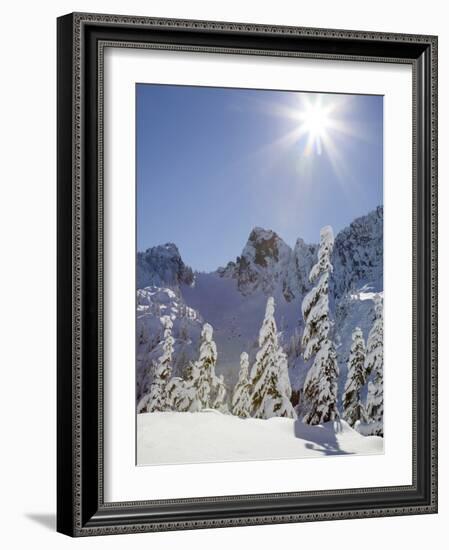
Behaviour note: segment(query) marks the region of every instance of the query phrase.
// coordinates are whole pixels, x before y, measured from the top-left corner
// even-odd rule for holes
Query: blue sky
[[[143,250],[154,245],[175,242],[185,262],[195,270],[212,271],[240,254],[254,225],[274,230],[292,247],[299,236],[309,242],[318,242],[320,227],[330,224],[336,233],[355,218],[368,212],[383,202],[383,97],[372,96],[140,84],[136,89],[137,186],[137,250]]]

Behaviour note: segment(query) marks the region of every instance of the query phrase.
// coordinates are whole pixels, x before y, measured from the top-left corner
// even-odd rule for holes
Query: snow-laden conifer
[[[227,391],[223,375],[217,376],[213,382],[214,396],[212,404],[212,408],[216,409],[224,414],[229,414],[229,410],[227,402]]]
[[[137,409],[138,413],[143,412],[160,412],[170,410],[171,407],[168,401],[166,392],[167,384],[171,377],[174,345],[174,340],[172,333],[173,323],[168,315],[161,317],[161,322],[164,328],[164,332],[162,346],[162,354],[157,361],[154,361],[152,365],[153,373],[153,379],[151,384],[149,393],[142,398],[139,403]]]
[[[368,422],[371,429],[369,430],[372,435],[379,435],[383,436],[383,299],[378,295],[375,299],[375,317],[373,325],[368,335],[365,364],[367,375],[371,377],[368,386],[368,391],[366,405],[366,411],[368,418]]]
[[[179,412],[184,412],[188,410],[190,406],[191,400],[191,393],[188,388],[185,381],[180,377],[173,377],[168,381],[166,390],[167,398],[167,402],[171,410]]]
[[[357,326],[352,333],[352,344],[350,349],[350,353],[347,365],[347,378],[345,384],[343,396],[343,417],[352,428],[357,421],[365,421],[366,415],[364,407],[361,401],[361,390],[366,382],[365,359],[365,345],[362,330]]]
[[[334,244],[333,230],[330,226],[326,226],[321,229],[317,264],[312,267],[309,278],[310,282],[317,281],[316,285],[305,297],[302,304],[302,313],[305,323],[302,341],[304,361],[308,361],[314,356],[313,362],[306,375],[303,391],[305,412],[303,419],[305,423],[314,425],[329,421],[338,419],[337,400],[337,382],[339,372],[334,344],[330,334],[332,326],[329,307],[329,286],[332,269],[331,256]]]
[[[242,418],[247,418],[250,416],[251,400],[250,391],[251,393],[251,386],[249,382],[249,358],[247,353],[243,352],[240,356],[240,367],[239,378],[234,390],[232,398],[232,414]]]
[[[148,405],[150,401],[150,399],[152,399],[154,395],[151,391],[153,388],[152,384],[149,392],[144,394],[140,399],[137,404],[137,409],[136,409],[138,414],[148,412]],[[151,367],[151,369],[148,369],[154,377],[154,374],[156,370],[156,364],[153,360]]]
[[[213,388],[216,383],[215,367],[217,359],[217,350],[216,345],[213,339],[213,329],[210,324],[205,323],[202,329],[199,359],[191,365],[188,379],[186,383],[187,394],[190,401],[189,411],[196,412],[206,408],[211,408],[213,401]]]
[[[259,348],[251,375],[252,394],[251,399],[251,407],[254,417],[265,419],[278,416],[296,418],[296,414],[290,401],[291,393],[291,387],[288,372],[287,358],[279,342],[279,337],[274,316],[275,306],[274,297],[268,297],[265,315],[259,334]]]

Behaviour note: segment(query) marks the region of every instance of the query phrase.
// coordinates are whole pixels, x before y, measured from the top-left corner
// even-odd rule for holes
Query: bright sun
[[[295,158],[298,168],[305,170],[313,166],[315,161],[322,160],[316,157],[325,155],[333,170],[338,177],[342,179],[345,172],[345,165],[342,150],[343,145],[342,138],[347,137],[360,139],[362,136],[357,128],[350,124],[348,96],[318,93],[299,92],[292,102],[286,103],[279,102],[267,104],[264,108],[271,114],[288,120],[288,129],[276,141],[272,142],[263,150],[264,154],[269,150],[272,155],[279,154],[283,151],[293,151],[300,156]]]
[[[327,110],[317,103],[313,104],[310,104],[304,112],[303,115],[303,119],[306,131],[310,134],[314,136],[322,136],[328,128],[329,124],[329,118],[327,112]]]
[[[298,118],[301,122],[300,126],[301,134],[306,134],[308,138],[305,154],[309,154],[314,150],[318,155],[322,155],[323,143],[328,139],[328,131],[332,125],[332,120],[330,116],[332,109],[332,104],[323,105],[320,95],[315,101],[306,101],[303,106],[302,110],[298,114]]]

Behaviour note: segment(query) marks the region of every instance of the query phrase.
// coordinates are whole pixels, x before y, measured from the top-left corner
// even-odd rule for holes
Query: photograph
[[[312,90],[276,90],[174,85],[141,82],[135,84],[136,194],[136,462],[138,466],[383,454],[384,448],[383,355],[383,322],[384,296],[383,273],[383,131],[384,99],[382,95],[328,93]]]

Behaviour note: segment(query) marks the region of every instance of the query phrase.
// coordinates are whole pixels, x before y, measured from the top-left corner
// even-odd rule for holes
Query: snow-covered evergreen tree
[[[149,402],[155,397],[156,391],[160,389],[159,385],[155,385],[154,390],[155,390],[153,393],[153,384],[150,386],[150,390],[141,397],[137,404],[137,414],[149,412],[148,409]],[[154,377],[156,370],[157,364],[153,361],[150,369],[148,369],[153,376],[153,381],[154,383]]]
[[[251,386],[249,382],[249,358],[247,352],[242,352],[240,358],[240,367],[239,378],[234,390],[232,398],[232,414],[242,418],[247,418],[250,416],[251,400],[250,391],[251,393]]]
[[[361,390],[366,382],[365,359],[365,345],[362,330],[357,326],[352,333],[352,343],[349,357],[347,365],[347,378],[345,384],[343,396],[343,418],[347,421],[350,426],[354,426],[357,421],[365,421],[366,415],[364,407],[361,401]]]
[[[383,436],[383,300],[378,295],[375,299],[375,317],[373,325],[369,333],[367,343],[365,366],[367,374],[370,378],[368,385],[368,391],[366,405],[366,411],[371,434]]]
[[[188,410],[190,406],[191,400],[191,393],[188,388],[185,381],[180,377],[172,377],[168,382],[166,387],[167,403],[171,410],[179,412],[184,412]]]
[[[212,406],[213,392],[213,388],[216,383],[215,367],[217,359],[217,350],[216,345],[213,339],[213,329],[210,324],[206,323],[202,327],[200,351],[199,359],[191,365],[189,377],[186,383],[187,396],[190,401],[190,405],[188,409],[191,412],[196,412]]]
[[[214,393],[215,395],[213,399],[212,408],[216,409],[225,414],[229,414],[229,410],[226,399],[227,392],[225,384],[223,375],[219,375],[221,376],[216,377],[213,383]]]
[[[317,280],[316,286],[305,296],[302,305],[302,313],[305,323],[302,341],[304,361],[309,361],[314,355],[314,360],[306,375],[303,391],[305,410],[303,422],[314,425],[340,418],[337,407],[337,384],[339,372],[334,344],[330,334],[332,326],[329,307],[329,289],[330,277],[333,269],[331,259],[334,242],[333,230],[330,226],[326,226],[321,229],[317,263],[312,267],[309,278],[311,283]]]
[[[279,337],[274,317],[275,303],[273,297],[269,297],[267,301],[265,316],[259,335],[259,350],[256,356],[256,360],[251,373],[251,384],[252,388],[251,407],[254,417],[266,419],[277,416],[296,418],[296,414],[290,401],[291,393],[291,387],[288,372],[287,358],[279,342]]]
[[[153,379],[151,384],[149,393],[143,396],[138,405],[137,409],[138,413],[143,412],[161,412],[172,409],[167,400],[167,396],[166,392],[167,384],[171,377],[172,371],[172,367],[174,339],[172,333],[173,323],[169,316],[162,316],[161,321],[164,328],[162,347],[163,352],[157,361],[152,363],[153,373]]]

